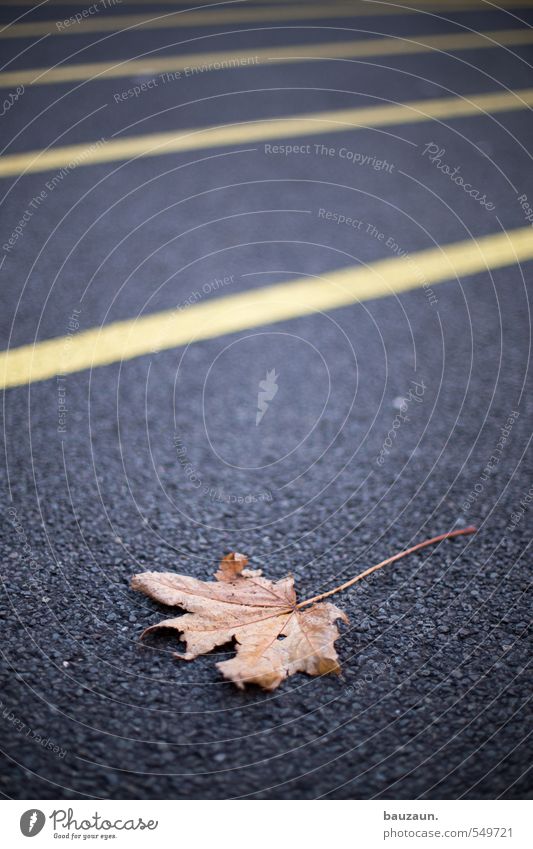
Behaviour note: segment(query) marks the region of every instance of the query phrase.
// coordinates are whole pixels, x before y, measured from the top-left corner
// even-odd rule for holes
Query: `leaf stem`
[[[432,545],[447,539],[462,535],[468,535],[476,532],[477,528],[473,526],[468,527],[451,531],[426,540],[394,555],[371,567],[344,583],[333,589],[305,600],[297,604],[295,608],[300,608],[315,603],[344,590],[348,588],[375,571],[391,563],[427,546]]]

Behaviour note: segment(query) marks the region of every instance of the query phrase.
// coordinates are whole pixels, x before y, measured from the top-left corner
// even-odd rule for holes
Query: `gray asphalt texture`
[[[0,729],[4,756],[0,790],[5,798],[491,799],[528,797],[531,729],[529,658],[531,453],[530,304],[532,262],[382,298],[67,376],[64,432],[58,432],[60,393],[55,379],[5,391],[1,563],[4,628]],[[82,329],[395,255],[419,250],[527,225],[517,196],[533,197],[531,112],[526,110],[447,121],[336,133],[292,140],[312,145],[310,155],[273,156],[262,143],[76,168],[48,195],[0,269],[4,305],[0,318],[2,349],[70,333],[74,314]],[[531,87],[532,47],[441,54],[255,67],[198,75],[117,103],[113,95],[136,83],[129,79],[30,87],[5,116],[5,152],[303,112]],[[404,559],[334,598],[350,619],[337,644],[343,674],[318,678],[296,675],[270,695],[252,686],[242,692],[221,678],[214,663],[231,655],[231,645],[189,664],[174,661],[175,637],[164,632],[139,642],[142,630],[170,612],[129,589],[130,576],[144,570],[180,571],[207,581],[224,553],[237,549],[275,580],[292,571],[300,599],[332,588],[372,564],[427,537],[472,523],[479,531]],[[225,50],[392,35],[400,36],[532,26],[533,9],[366,17],[283,25],[161,30],[1,42],[8,69],[173,53]],[[54,174],[46,171],[2,182],[3,245],[32,199]],[[422,154],[430,142],[496,205],[490,212],[459,188]],[[275,368],[280,388],[259,426],[255,425],[258,383]],[[342,147],[392,164],[392,169],[355,165],[338,155]],[[407,414],[380,466],[377,460],[409,389]],[[325,220],[322,209],[362,220],[360,229]],[[64,18],[67,7],[49,7],[24,20]],[[14,19],[21,7],[2,6],[2,22]],[[332,156],[314,153],[316,142],[336,150]],[[147,11],[137,4],[111,13]]]

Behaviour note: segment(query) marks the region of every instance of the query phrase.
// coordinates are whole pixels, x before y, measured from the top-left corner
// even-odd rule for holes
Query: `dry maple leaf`
[[[314,676],[341,671],[334,643],[339,636],[336,621],[348,622],[346,615],[332,603],[319,603],[325,598],[347,588],[377,569],[423,547],[450,537],[475,532],[473,527],[453,531],[430,539],[373,566],[335,589],[298,603],[292,575],[275,582],[262,577],[261,570],[247,570],[248,557],[237,553],[228,554],[222,561],[213,581],[205,582],[189,576],[172,573],[145,572],[132,577],[132,588],[163,604],[182,608],[190,612],[175,618],[167,619],[147,629],[143,635],[159,628],[172,628],[179,632],[188,649],[184,654],[175,653],[177,658],[191,660],[233,640],[236,645],[236,655],[231,659],[216,664],[222,674],[242,689],[245,683],[255,683],[267,690],[275,690],[286,677],[300,671]]]
[[[237,652],[235,658],[216,664],[223,675],[242,688],[245,683],[255,683],[267,690],[274,690],[285,677],[301,670],[314,675],[340,670],[334,644],[339,634],[335,623],[338,618],[347,621],[345,614],[332,604],[317,604],[306,610],[298,610],[292,575],[275,582],[262,577],[259,569],[253,572],[244,569],[248,558],[238,554],[231,554],[223,559],[215,582],[204,582],[185,575],[149,572],[134,576],[131,587],[166,605],[182,607],[191,612],[177,618],[168,619],[148,629],[145,633],[161,627],[173,628],[182,633],[181,639],[187,643],[187,652],[176,656],[186,660],[191,660],[235,639]]]

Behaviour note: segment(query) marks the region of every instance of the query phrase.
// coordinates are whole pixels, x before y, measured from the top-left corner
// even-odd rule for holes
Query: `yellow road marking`
[[[142,317],[118,322],[81,332],[74,336],[57,338],[0,352],[0,388],[12,387],[135,358],[140,356],[239,331],[342,307],[365,300],[394,295],[410,290],[533,259],[533,235],[530,226],[515,230],[416,252],[407,257],[396,257],[379,260],[366,267],[358,266],[333,271],[316,279],[303,278],[204,302],[181,310],[167,310]]]
[[[68,64],[53,68],[42,67],[9,72],[0,72],[0,87],[8,87],[60,83],[99,79],[131,77],[206,68],[215,70],[254,65],[300,62],[309,60],[416,54],[438,50],[455,51],[471,49],[496,48],[500,46],[514,46],[533,43],[533,29],[512,29],[468,33],[377,38],[303,45],[275,46],[253,50],[225,51],[187,54],[125,61],[111,65],[107,62],[98,62],[83,64]]]
[[[241,6],[217,10],[189,11],[163,13],[111,15],[106,13],[87,17],[80,21],[64,25],[68,18],[29,23],[16,23],[1,30],[0,38],[23,38],[47,35],[83,35],[88,33],[120,31],[131,27],[143,29],[213,26],[274,21],[326,19],[331,18],[351,18],[379,14],[418,13],[417,9],[401,9],[384,6],[357,6],[356,10],[345,3],[324,4],[259,7]],[[422,10],[432,12],[487,10],[487,6],[477,0],[473,2],[449,0]],[[530,0],[510,0],[506,4],[499,0],[498,5],[503,8],[518,8],[530,5]]]
[[[0,157],[0,178],[26,173],[60,169],[67,166],[78,167],[119,160],[259,142],[277,139],[347,131],[359,128],[373,128],[398,124],[418,123],[434,119],[448,119],[482,114],[525,109],[533,105],[533,87],[505,93],[499,92],[460,97],[429,99],[404,103],[309,113],[289,117],[253,120],[245,123],[196,128],[120,138],[108,141],[92,142],[8,155]]]

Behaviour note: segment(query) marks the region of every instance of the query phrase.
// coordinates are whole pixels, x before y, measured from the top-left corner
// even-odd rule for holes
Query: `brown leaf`
[[[214,582],[204,582],[187,576],[171,573],[146,572],[133,577],[131,587],[164,604],[180,607],[189,611],[186,615],[166,620],[148,629],[145,633],[159,627],[173,628],[182,634],[181,640],[187,643],[187,653],[175,655],[189,661],[235,639],[236,657],[217,664],[224,676],[243,688],[245,683],[255,683],[268,690],[276,689],[283,679],[299,671],[314,675],[340,671],[334,644],[339,635],[336,620],[348,621],[344,613],[330,603],[321,603],[324,599],[347,589],[376,571],[424,548],[456,537],[476,533],[475,526],[454,529],[416,544],[381,561],[332,589],[297,603],[292,575],[275,582],[261,577],[261,570],[247,570],[247,556],[236,553],[228,554],[222,561]]]
[[[300,671],[315,675],[339,671],[338,657],[334,645],[339,633],[335,623],[338,618],[347,623],[346,615],[331,603],[315,604],[305,610],[297,608],[293,577],[289,576],[276,582],[261,577],[261,572],[244,569],[248,561],[243,554],[232,553],[223,558],[215,582],[204,582],[191,577],[174,573],[146,572],[133,577],[131,587],[166,605],[181,607],[190,612],[176,618],[170,618],[148,629],[145,633],[161,627],[172,628],[181,633],[181,640],[186,643],[187,652],[176,656],[189,661],[231,641],[235,640],[236,654],[234,658],[216,664],[223,675],[242,689],[245,683],[255,683],[267,690],[274,690],[286,677]]]

